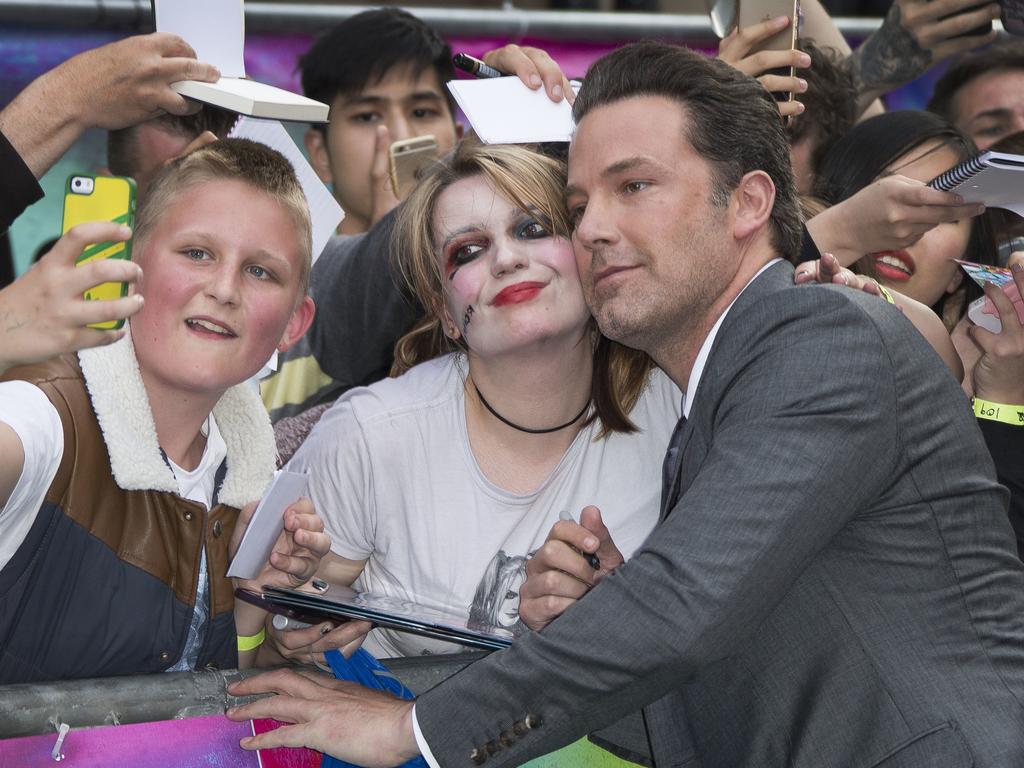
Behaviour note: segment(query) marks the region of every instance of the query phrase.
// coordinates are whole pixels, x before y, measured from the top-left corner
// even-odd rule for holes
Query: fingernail
[[[779,16],[772,20],[775,26],[786,26],[789,22],[789,17],[784,15],[783,16]]]
[[[535,73],[530,75],[530,85],[535,88],[541,86],[542,80],[538,74]]]
[[[596,538],[592,537],[589,537],[584,540],[584,547],[589,549],[598,547],[598,542]]]
[[[795,103],[797,107],[797,113],[799,114],[804,112],[806,108],[804,104],[801,102],[795,102]]]
[[[808,54],[803,54],[800,58],[800,66],[805,67],[810,67],[812,62],[811,63],[811,58]]]
[[[132,231],[128,226],[124,225],[120,225],[118,231],[120,236],[126,237],[130,237]]]
[[[329,633],[333,628],[331,624],[328,623],[323,625],[320,629],[320,634],[325,635]]]
[[[552,94],[555,98],[559,100],[562,98],[563,94],[562,85],[555,85],[552,89]]]
[[[962,196],[958,194],[954,193],[953,198],[954,196],[955,203],[958,205],[963,204],[964,200]]]
[[[801,78],[797,79],[799,87],[802,92],[807,90],[808,86],[807,81]]]
[[[1016,262],[1011,265],[1010,269],[1014,272],[1019,272],[1024,271],[1024,263],[1020,262]]]
[[[140,294],[136,294],[134,295],[136,302],[140,307],[144,305],[144,297]]]

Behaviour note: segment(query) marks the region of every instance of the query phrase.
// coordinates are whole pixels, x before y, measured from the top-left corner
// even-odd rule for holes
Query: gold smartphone
[[[800,0],[738,0],[738,26],[742,29],[781,16],[789,16],[793,22],[780,32],[756,45],[750,52],[791,50],[798,47],[801,14]],[[795,77],[795,69],[791,67],[770,71],[770,74]],[[779,101],[789,101],[794,99],[793,92],[779,92],[774,94]]]
[[[424,169],[438,159],[439,149],[434,135],[424,135],[397,141],[391,144],[389,152],[390,179],[394,193],[400,199],[404,199],[418,182]]]

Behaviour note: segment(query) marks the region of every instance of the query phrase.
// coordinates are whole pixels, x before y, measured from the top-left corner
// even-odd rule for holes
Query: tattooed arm
[[[861,112],[878,97],[914,79],[939,62],[992,41],[996,37],[994,32],[970,36],[960,36],[979,27],[988,27],[990,21],[999,15],[999,4],[978,4],[979,0],[894,0],[881,27],[850,56],[849,63],[859,94],[858,105]]]

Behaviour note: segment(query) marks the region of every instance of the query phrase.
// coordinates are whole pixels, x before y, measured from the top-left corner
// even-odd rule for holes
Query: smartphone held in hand
[[[761,51],[779,51],[792,50],[798,48],[801,14],[800,0],[737,0],[737,25],[742,29],[786,15],[792,20],[790,24],[778,33],[754,46],[749,53]],[[770,71],[769,74],[791,77],[795,77],[795,69],[791,67]],[[791,101],[795,98],[792,90],[774,93],[777,101]]]
[[[389,151],[389,163],[391,186],[397,198],[404,199],[418,182],[422,171],[437,159],[439,152],[436,140],[432,134],[392,142]]]
[[[95,221],[107,221],[133,227],[136,201],[136,184],[131,178],[82,174],[72,174],[66,181],[63,212],[62,235],[79,224]],[[131,260],[131,240],[119,242],[107,242],[88,245],[76,260],[76,266],[102,259],[116,259]],[[99,284],[87,290],[84,294],[85,300],[111,300],[125,297],[128,292],[128,285],[124,281]],[[124,319],[95,323],[89,326],[102,330],[118,330],[124,325]]]

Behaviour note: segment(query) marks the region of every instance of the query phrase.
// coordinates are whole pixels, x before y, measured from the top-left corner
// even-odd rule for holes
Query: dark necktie
[[[679,469],[678,460],[681,447],[682,436],[686,423],[686,417],[681,415],[672,434],[663,464],[662,509],[665,509],[666,503],[675,504],[678,489]],[[665,510],[666,517],[670,510]]]

